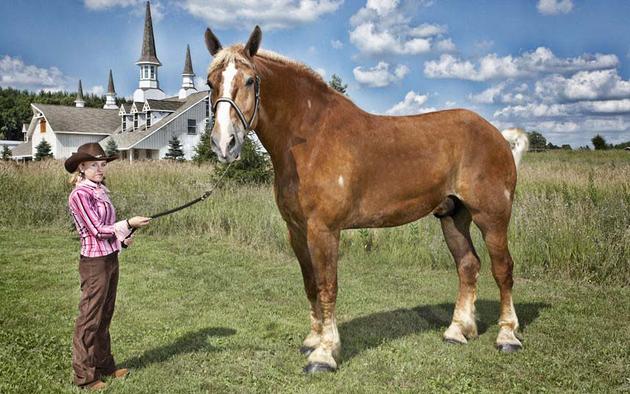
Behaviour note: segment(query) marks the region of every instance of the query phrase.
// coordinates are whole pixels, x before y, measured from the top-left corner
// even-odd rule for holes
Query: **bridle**
[[[213,117],[211,130],[214,127],[215,117],[217,107],[220,102],[225,102],[231,105],[235,110],[245,129],[246,133],[252,130],[252,123],[256,117],[258,112],[260,101],[260,77],[256,75],[254,84],[255,92],[255,106],[254,111],[251,117],[248,122],[242,111],[239,107],[234,100],[229,97],[219,97],[212,106],[212,117]]]

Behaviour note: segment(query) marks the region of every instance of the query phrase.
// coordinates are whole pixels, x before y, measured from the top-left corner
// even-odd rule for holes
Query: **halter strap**
[[[244,127],[247,132],[252,129],[251,125],[256,116],[257,115],[260,101],[260,80],[259,76],[255,76],[255,105],[254,112],[248,122],[244,114],[234,100],[228,97],[221,97],[217,99],[212,107],[213,119],[217,109],[218,103],[225,102],[231,105],[235,110]]]

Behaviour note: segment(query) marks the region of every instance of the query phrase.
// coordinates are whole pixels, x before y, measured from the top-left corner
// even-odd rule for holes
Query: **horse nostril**
[[[234,135],[231,135],[230,140],[228,144],[228,149],[231,150],[233,149],[236,144],[236,139]]]

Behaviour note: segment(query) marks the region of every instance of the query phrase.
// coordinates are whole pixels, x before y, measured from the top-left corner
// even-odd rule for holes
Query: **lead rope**
[[[184,209],[193,205],[208,198],[221,184],[221,182],[227,173],[233,162],[232,160],[227,166],[219,178],[212,187],[206,191],[199,197],[187,203],[172,209],[154,214],[148,217],[154,219],[171,214]],[[133,228],[130,233],[125,239],[130,238],[135,232],[139,228]],[[123,243],[121,243],[122,247],[124,248],[128,247]]]

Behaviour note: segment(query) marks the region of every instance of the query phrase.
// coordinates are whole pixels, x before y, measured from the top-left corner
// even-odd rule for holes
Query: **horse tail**
[[[529,147],[529,141],[527,133],[523,129],[517,128],[512,128],[501,131],[503,137],[507,140],[510,145],[517,169],[519,165],[522,158],[523,153],[527,151]]]

